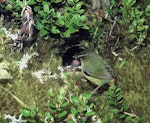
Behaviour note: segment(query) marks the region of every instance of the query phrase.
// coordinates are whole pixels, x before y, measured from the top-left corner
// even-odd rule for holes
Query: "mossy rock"
[[[9,80],[13,78],[12,77],[8,71],[9,67],[8,68],[9,64],[7,61],[4,61],[0,63],[0,82],[5,80]]]

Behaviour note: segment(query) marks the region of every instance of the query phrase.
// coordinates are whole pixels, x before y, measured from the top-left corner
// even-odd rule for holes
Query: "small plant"
[[[126,23],[130,23],[128,30],[129,34],[130,32],[130,36],[132,39],[136,39],[137,43],[137,44],[141,44],[144,40],[146,37],[146,32],[148,28],[148,25],[144,23],[146,22],[146,21],[144,17],[144,11],[139,10],[141,9],[140,6],[137,6],[133,7],[134,3],[135,5],[136,0],[133,1],[128,3],[124,1],[123,4],[123,5],[120,9],[120,11],[123,15],[123,17]]]
[[[146,44],[145,40],[147,37],[147,32],[149,27],[148,26],[148,22],[146,20],[147,17],[145,16],[149,16],[149,12],[150,8],[148,5],[145,10],[146,11],[142,10],[142,8],[138,3],[137,5],[137,0],[123,0],[122,2],[118,3],[114,0],[111,0],[111,2],[115,9],[114,11],[111,10],[110,9],[108,13],[112,15],[118,15],[118,17],[119,17],[117,21],[120,25],[120,27],[124,27],[123,28],[121,33],[125,36],[126,39],[124,40],[130,40],[127,42],[133,42],[132,44],[136,45],[134,46]]]
[[[10,3],[5,6],[6,5],[1,5],[3,8],[9,11],[11,11],[16,18],[19,18],[21,13],[21,6],[23,9],[23,7],[28,5],[29,6],[34,10],[36,23],[36,27],[39,31],[39,33],[44,39],[48,39],[50,33],[59,35],[63,38],[67,38],[71,37],[72,34],[79,32],[80,29],[89,29],[89,28],[86,23],[87,18],[84,14],[84,9],[82,9],[83,4],[84,3],[78,0],[70,0],[64,1],[60,0],[54,1],[50,1],[44,0],[46,1],[32,0],[27,0],[29,1],[24,0],[23,2],[19,0],[16,1],[10,0]]]
[[[26,120],[27,121],[31,123],[35,123],[41,121],[40,119],[42,116],[41,112],[40,114],[37,106],[36,108],[34,107],[29,108],[31,109],[20,109],[20,112],[22,115]]]
[[[57,122],[62,121],[66,118],[68,113],[66,109],[67,108],[65,107],[69,105],[69,101],[67,100],[65,96],[66,96],[66,90],[63,88],[62,87],[59,91],[59,94],[54,93],[52,89],[49,90],[48,93],[50,97],[50,102],[48,104],[49,108],[49,112],[46,112],[46,115],[45,113],[47,121],[53,122]]]
[[[146,16],[150,16],[150,4],[146,6],[145,10],[145,14]]]
[[[88,117],[90,117],[95,115],[95,112],[91,110],[93,108],[94,104],[92,102],[90,105],[86,105],[88,104],[88,101],[92,95],[89,93],[85,93],[81,94],[78,98],[78,96],[71,96],[71,100],[73,105],[71,108],[71,112],[72,116],[76,119],[76,122],[86,122]]]
[[[112,85],[106,93],[108,97],[108,99],[107,103],[110,107],[111,114],[109,116],[109,120],[112,121],[119,121],[130,122],[137,123],[139,121],[139,117],[134,114],[129,113],[126,111],[129,111],[129,106],[126,102],[125,104],[124,98],[121,93],[121,88],[118,88],[114,85]]]
[[[51,111],[46,113],[47,119],[49,116],[50,121],[54,121],[57,122],[62,121],[66,121],[68,123],[72,123],[73,121],[80,122],[85,122],[87,119],[95,114],[96,113],[92,111],[94,104],[92,104],[88,105],[88,101],[91,96],[92,95],[88,93],[84,93],[78,96],[74,95],[69,98],[71,99],[66,99],[65,97],[65,93],[67,93],[63,90],[65,89],[61,89],[59,95],[57,93],[57,95],[52,92],[52,90],[49,91],[50,97],[54,99],[49,104],[50,110]],[[68,108],[69,106],[69,110]]]
[[[79,2],[79,0],[67,0],[66,5],[68,5],[63,7],[62,1],[58,1],[52,2],[54,1],[48,2],[44,1],[42,2],[43,6],[44,7],[35,6],[34,9],[37,13],[36,18],[37,16],[37,20],[36,24],[37,28],[40,32],[40,33],[43,37],[47,38],[49,32],[53,33],[54,34],[58,34],[62,37],[64,38],[68,38],[72,36],[71,35],[79,31],[79,29],[86,29],[90,28],[86,25],[86,16],[82,13],[84,13],[84,9],[81,8],[83,4],[83,2]],[[53,7],[50,6],[54,3],[58,4],[62,4],[62,8],[60,9]]]
[[[66,98],[67,94],[67,92],[65,88],[61,88],[57,94],[51,89],[48,92],[50,99],[48,103],[48,109],[45,113],[45,115],[39,112],[38,108],[33,108],[33,107],[29,109],[20,109],[20,111],[22,115],[28,122],[35,123],[40,121],[41,122],[49,123],[60,122],[74,123],[75,122],[84,123],[86,122],[88,118],[90,118],[95,115],[95,113],[92,109],[94,105],[93,103],[89,104],[88,100],[90,99],[91,95],[90,93],[85,93],[78,95],[80,96],[73,95],[69,97],[71,98]]]

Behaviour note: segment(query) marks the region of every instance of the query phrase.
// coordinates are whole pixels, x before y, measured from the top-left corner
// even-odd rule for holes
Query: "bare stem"
[[[22,105],[23,108],[29,109],[31,107],[28,106],[17,97],[5,88],[1,86],[0,87],[1,88],[8,93],[21,105]]]

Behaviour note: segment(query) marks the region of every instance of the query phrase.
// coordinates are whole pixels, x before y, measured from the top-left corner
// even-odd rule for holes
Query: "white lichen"
[[[64,72],[64,68],[62,66],[58,66],[57,68],[60,72],[60,77],[63,79],[65,77]]]
[[[38,79],[41,84],[44,84],[44,81],[48,79],[46,78],[52,78],[57,79],[58,78],[58,74],[54,73],[53,75],[52,72],[45,69],[41,69],[43,70],[38,70],[34,72],[32,72],[32,76],[33,75]]]
[[[46,72],[42,70],[39,70],[31,73],[38,79],[41,84],[45,84],[44,83],[43,75],[47,73]]]
[[[20,114],[18,119],[17,120],[16,115],[12,116],[8,114],[9,115],[5,114],[4,119],[8,119],[9,123],[27,123],[27,121],[22,119],[22,114]]]
[[[58,74],[54,73],[55,74],[48,73],[48,77],[51,78],[57,79],[58,78]]]
[[[97,116],[95,114],[92,118],[92,123],[102,123],[101,119],[97,119]]]
[[[24,54],[22,58],[21,57],[21,61],[18,61],[18,65],[19,69],[21,72],[28,67],[28,63],[31,59],[33,57],[38,56],[38,53],[36,52],[29,54],[28,53]]]
[[[1,28],[1,30],[3,30],[6,35],[6,37],[9,37],[14,41],[18,36],[17,32],[16,34],[13,34],[5,28]]]

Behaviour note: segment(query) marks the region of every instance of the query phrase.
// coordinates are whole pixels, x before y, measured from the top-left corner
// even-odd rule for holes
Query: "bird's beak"
[[[79,59],[87,55],[85,54],[78,54],[77,56],[77,54],[72,57],[75,59]]]

